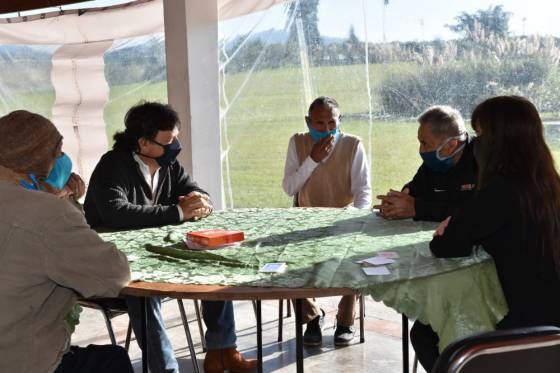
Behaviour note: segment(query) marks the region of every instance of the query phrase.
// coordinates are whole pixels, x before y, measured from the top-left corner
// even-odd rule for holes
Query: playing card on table
[[[364,265],[371,265],[376,266],[390,264],[394,263],[395,261],[396,260],[380,256],[378,256],[369,258],[363,260],[361,264]]]
[[[399,258],[399,254],[397,252],[391,251],[385,251],[383,252],[378,252],[377,255],[380,256],[387,258],[393,259],[397,259]]]
[[[366,275],[370,276],[373,275],[389,275],[390,273],[390,271],[384,266],[379,266],[375,267],[363,267],[362,269]]]
[[[266,263],[259,271],[259,272],[272,273],[281,273],[285,271],[287,266],[286,267],[286,263]]]

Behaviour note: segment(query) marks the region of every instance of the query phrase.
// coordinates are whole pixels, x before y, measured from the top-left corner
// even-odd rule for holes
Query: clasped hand
[[[376,208],[380,211],[376,214],[383,218],[391,220],[394,219],[400,219],[411,218],[415,216],[415,198],[409,195],[409,189],[405,188],[402,192],[399,192],[391,189],[386,195],[380,195],[376,197],[381,200],[381,204],[375,205],[374,208]]]
[[[183,212],[183,218],[185,221],[190,220],[198,220],[207,217],[213,211],[213,207],[208,195],[194,191],[184,196],[179,196],[179,205]]]

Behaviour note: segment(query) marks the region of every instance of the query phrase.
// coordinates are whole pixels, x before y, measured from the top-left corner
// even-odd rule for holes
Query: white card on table
[[[132,272],[131,275],[131,282],[135,282],[140,281],[142,277],[142,273],[140,272]]]
[[[139,259],[139,256],[132,254],[130,255],[128,255],[127,258],[129,262],[133,262]]]
[[[285,271],[286,267],[286,263],[266,263],[259,271],[259,272],[272,273],[281,273]]]
[[[393,259],[397,259],[399,258],[399,254],[397,252],[389,251],[385,251],[383,252],[378,252],[377,255],[380,256],[387,258]]]
[[[390,271],[384,266],[379,266],[375,267],[363,267],[362,269],[366,275],[370,276],[373,275],[389,275],[390,273]]]
[[[363,264],[367,265],[371,265],[376,266],[390,264],[394,263],[395,261],[394,259],[386,258],[381,256],[377,256],[375,257],[364,259],[362,262],[362,266]]]

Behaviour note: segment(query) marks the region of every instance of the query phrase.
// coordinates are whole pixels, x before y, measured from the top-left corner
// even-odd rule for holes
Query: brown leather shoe
[[[237,373],[244,373],[253,371],[257,365],[257,359],[246,359],[234,348],[224,349],[208,350],[204,362],[204,371],[207,373],[222,373],[226,370]]]

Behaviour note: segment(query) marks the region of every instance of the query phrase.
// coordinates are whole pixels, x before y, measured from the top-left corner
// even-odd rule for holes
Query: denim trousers
[[[230,301],[202,301],[202,315],[207,328],[205,336],[207,347],[210,350],[229,348],[236,348],[235,322],[234,318],[233,303]]]
[[[179,373],[178,363],[175,357],[173,348],[166,332],[165,326],[161,312],[161,298],[157,297],[147,298],[147,314],[148,326],[147,330],[148,344],[148,358],[149,368],[152,373]],[[130,296],[125,296],[128,308],[128,312],[137,341],[141,345],[141,298]]]

